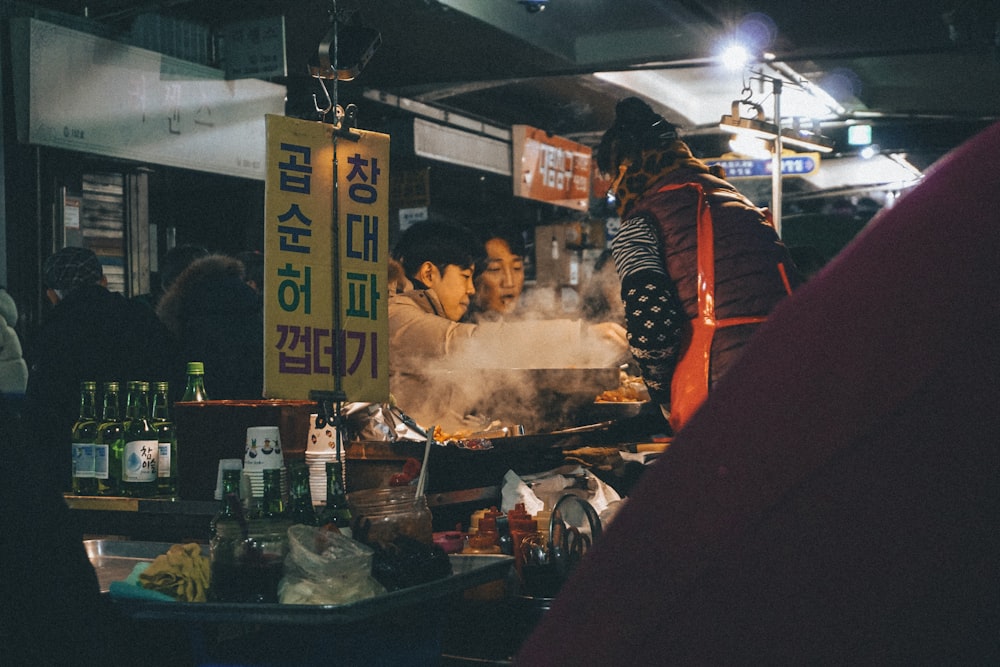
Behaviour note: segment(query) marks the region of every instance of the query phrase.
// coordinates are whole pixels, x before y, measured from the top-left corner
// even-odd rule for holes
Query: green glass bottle
[[[157,434],[159,443],[157,464],[158,486],[158,496],[177,500],[178,495],[177,452],[177,443],[175,427],[170,415],[169,404],[169,384],[163,381],[154,383],[151,413],[152,425]]]
[[[248,536],[240,498],[240,492],[242,472],[240,469],[223,469],[221,506],[210,524],[210,582],[208,594],[209,600],[215,602],[239,602],[244,588],[245,568],[241,567],[239,560],[244,543]]]
[[[309,469],[303,461],[291,461],[288,467],[289,481],[289,507],[288,512],[291,523],[312,526],[317,525],[317,516],[313,505],[309,475]]]
[[[122,495],[133,497],[151,497],[156,495],[158,485],[157,466],[159,446],[158,436],[150,421],[148,402],[149,386],[147,382],[139,381],[131,384],[131,390],[128,395],[126,410],[127,416],[124,432],[124,442],[121,458],[121,480],[120,491]]]
[[[320,514],[318,522],[320,526],[335,529],[349,537],[352,536],[351,526],[352,514],[348,505],[343,485],[343,469],[340,461],[326,461],[327,484],[326,505]]]
[[[204,366],[203,362],[193,361],[189,361],[186,367],[187,378],[186,387],[181,400],[186,402],[191,401],[206,401],[210,400],[207,392],[205,388],[204,373]]]
[[[279,519],[285,517],[285,506],[281,491],[281,478],[282,470],[277,468],[263,470],[263,504],[261,517],[264,519]]]
[[[105,496],[118,494],[121,465],[121,452],[124,445],[124,426],[120,416],[119,383],[115,381],[103,383],[102,411],[94,448],[95,466],[94,479],[96,480],[97,494]],[[114,463],[116,455],[118,464]]]
[[[80,387],[80,407],[78,417],[72,428],[72,461],[73,467],[72,490],[75,495],[96,495],[97,483],[95,477],[95,458],[94,451],[98,428],[97,411],[97,383],[93,381],[82,381]]]

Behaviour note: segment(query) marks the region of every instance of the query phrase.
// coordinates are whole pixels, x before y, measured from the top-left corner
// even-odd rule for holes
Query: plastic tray
[[[449,577],[343,605],[306,605],[165,602],[117,598],[113,601],[124,613],[133,618],[183,621],[228,622],[232,621],[300,625],[320,625],[353,623],[441,598],[487,582],[506,578],[514,559],[506,555],[451,554],[450,558],[453,572]],[[126,579],[137,563],[152,560],[169,549],[172,543],[122,540],[85,540],[85,547],[97,574],[102,592],[108,592],[111,582]]]

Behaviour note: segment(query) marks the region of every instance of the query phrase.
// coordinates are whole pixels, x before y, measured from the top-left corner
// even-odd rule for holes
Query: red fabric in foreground
[[[627,504],[563,590],[516,658],[517,665],[771,664],[988,662],[1000,655],[1000,555],[1000,235],[1000,123],[984,131],[935,165],[920,186],[882,213],[832,263],[779,306],[705,404],[636,487]]]

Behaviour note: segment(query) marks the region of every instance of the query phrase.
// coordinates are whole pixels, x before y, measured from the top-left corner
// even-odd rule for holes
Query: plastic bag
[[[372,597],[385,592],[385,588],[371,576],[373,550],[367,546],[334,531],[302,525],[293,525],[288,529],[289,551],[285,559],[284,574],[279,584],[279,601],[284,604],[345,604]]]

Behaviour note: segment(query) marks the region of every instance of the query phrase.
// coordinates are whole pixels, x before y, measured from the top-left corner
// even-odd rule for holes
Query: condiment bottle
[[[500,547],[496,542],[491,534],[482,532],[482,519],[480,525],[480,532],[469,536],[466,544],[462,551],[463,554],[501,554]],[[464,598],[470,600],[496,600],[504,598],[506,589],[504,579],[485,583],[465,590]]]
[[[483,536],[491,544],[496,545],[498,549],[498,553],[500,553],[499,538],[499,533],[497,529],[497,521],[495,516],[484,516],[479,520],[477,535]]]

